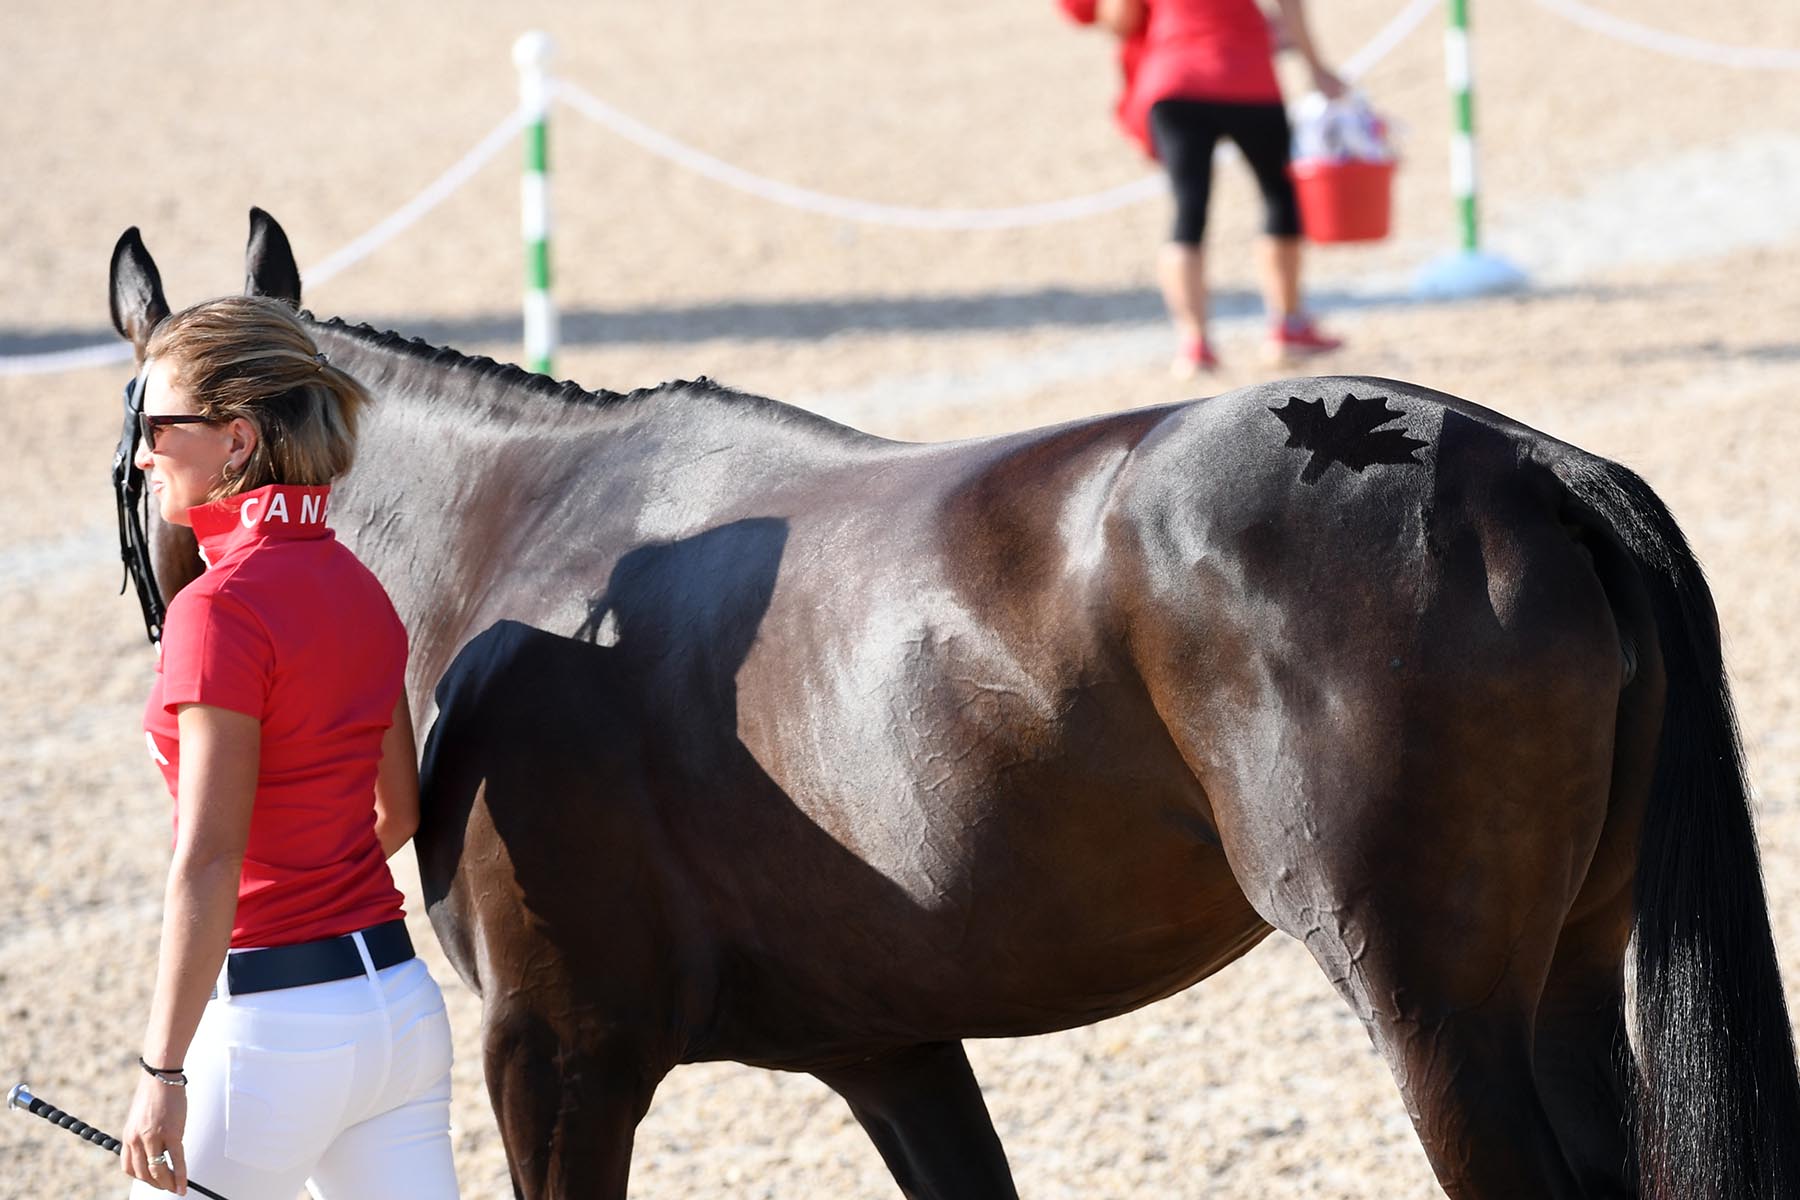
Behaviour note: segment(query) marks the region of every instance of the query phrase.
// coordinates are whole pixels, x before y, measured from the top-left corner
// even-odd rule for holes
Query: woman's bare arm
[[[180,743],[179,778],[179,829],[167,887],[159,969],[144,1054],[152,1064],[181,1063],[229,947],[258,774],[261,727],[256,717],[209,705],[187,704],[177,710]]]
[[[150,1016],[142,1047],[144,1062],[159,1068],[181,1067],[229,947],[258,774],[261,727],[256,717],[208,705],[186,704],[177,709],[180,750],[178,781],[179,827],[165,893],[164,915]],[[123,1166],[134,1177],[168,1188],[185,1182],[185,1165],[180,1146],[186,1116],[185,1093],[143,1076],[125,1128]],[[166,1147],[174,1157],[174,1170],[152,1174],[147,1160]]]
[[[1305,15],[1304,0],[1277,0],[1280,19],[1294,48],[1299,51],[1311,71],[1315,87],[1329,99],[1336,99],[1348,89],[1343,81],[1325,64],[1314,43]]]
[[[376,784],[376,832],[385,857],[391,857],[416,831],[420,816],[417,754],[408,701],[403,688],[396,704],[391,725],[384,736]]]

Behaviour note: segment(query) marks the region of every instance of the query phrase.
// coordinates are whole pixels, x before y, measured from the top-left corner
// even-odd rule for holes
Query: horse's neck
[[[553,426],[557,418],[582,418],[598,427],[607,419],[595,404],[580,406],[590,412],[570,414],[554,396],[541,396],[521,372],[382,335],[325,322],[314,326],[314,336],[333,364],[360,380],[372,395],[372,404],[360,423],[356,465],[334,490],[331,521],[339,536],[383,582],[418,648],[454,634],[458,606],[469,602],[464,584],[478,563],[491,563],[504,547],[495,543],[513,523],[512,510],[528,499],[505,468],[511,445],[531,437],[537,425]]]
[[[627,396],[590,393],[483,360],[328,321],[314,324],[315,337],[332,362],[363,382],[374,399],[359,431],[357,465],[333,492],[332,523],[342,541],[382,580],[413,639],[415,682],[447,668],[450,654],[483,623],[502,616],[559,633],[573,633],[589,614],[571,579],[603,578],[615,558],[639,540],[681,537],[731,499],[792,476],[882,450],[889,444],[788,406],[704,384],[670,384]]]
[[[498,614],[556,632],[572,633],[588,613],[557,577],[576,559],[599,556],[620,541],[607,530],[630,521],[632,491],[665,467],[644,444],[661,445],[665,439],[612,436],[677,414],[686,437],[726,436],[708,418],[731,406],[708,399],[713,389],[669,387],[627,397],[556,384],[508,366],[333,322],[314,324],[314,336],[331,361],[364,384],[374,401],[360,423],[356,464],[334,490],[330,517],[339,537],[383,583],[411,637],[415,711],[423,712],[419,687],[443,672],[456,648]],[[598,480],[617,481],[603,496]],[[566,535],[580,529],[579,546]]]

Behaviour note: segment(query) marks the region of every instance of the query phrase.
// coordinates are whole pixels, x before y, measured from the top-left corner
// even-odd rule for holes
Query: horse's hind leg
[[[1332,738],[1319,752],[1334,758],[1306,764],[1301,789],[1281,807],[1294,815],[1266,821],[1248,841],[1235,832],[1228,841],[1239,882],[1271,923],[1302,940],[1358,1015],[1390,1067],[1439,1182],[1456,1200],[1497,1200],[1502,1197],[1580,1197],[1586,1193],[1558,1137],[1558,1117],[1539,1094],[1537,1016],[1566,919],[1582,885],[1607,812],[1604,755],[1567,722],[1553,730],[1497,705],[1477,728],[1486,743],[1441,727],[1404,731],[1434,752],[1384,757],[1379,738]],[[1568,748],[1570,762],[1549,751],[1515,754],[1504,742],[1514,736]],[[1570,1023],[1561,1032],[1584,1038],[1589,1034]]]
[[[1630,886],[1565,926],[1536,1019],[1535,1062],[1539,1089],[1572,1169],[1589,1197],[1635,1196],[1636,1169],[1629,1135],[1634,1071],[1626,1029],[1623,958],[1631,920]]]
[[[1548,953],[1533,932],[1494,923],[1483,929],[1471,927],[1468,913],[1424,913],[1386,906],[1379,897],[1363,905],[1353,901],[1315,915],[1313,928],[1301,931],[1312,953],[1359,1016],[1391,1069],[1440,1184],[1454,1200],[1498,1200],[1503,1197],[1575,1198],[1584,1195],[1564,1155],[1550,1115],[1539,1094],[1534,1059],[1533,1015]],[[1483,981],[1470,965],[1478,962],[1491,976]]]
[[[1662,719],[1652,682],[1660,677],[1660,664],[1654,663],[1622,697],[1616,730],[1610,808],[1585,879],[1561,934],[1548,980],[1537,1011],[1535,1057],[1539,1087],[1569,1162],[1589,1197],[1636,1196],[1637,1167],[1631,1133],[1635,1065],[1627,1038],[1624,980],[1624,962],[1635,916],[1634,893],[1644,800],[1650,792]]]
[[[920,1045],[884,1054],[850,1066],[813,1072],[843,1097],[876,1146],[907,1200],[1004,1200],[1017,1197],[1007,1160],[960,1042]]]
[[[636,1125],[644,1115],[663,1072],[616,1038],[586,1039],[558,1032],[549,1021],[531,1011],[489,1012],[484,1021],[484,1067],[516,1194],[522,1200],[570,1200],[574,1197],[625,1200]]]

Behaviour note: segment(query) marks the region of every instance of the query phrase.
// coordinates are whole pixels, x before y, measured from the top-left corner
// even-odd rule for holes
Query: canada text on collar
[[[297,486],[274,484],[189,509],[188,514],[205,561],[216,565],[235,549],[262,541],[322,538],[331,535],[327,522],[330,486]]]

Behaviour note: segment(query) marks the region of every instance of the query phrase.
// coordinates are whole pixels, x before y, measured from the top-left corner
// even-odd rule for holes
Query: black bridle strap
[[[7,1107],[36,1115],[115,1155],[122,1152],[122,1142],[33,1096],[25,1084],[21,1083],[14,1086],[8,1094]],[[190,1179],[188,1183],[189,1189],[213,1200],[228,1200],[223,1196]]]
[[[125,573],[121,586],[121,595],[129,582],[135,584],[149,639],[153,645],[159,642],[166,613],[166,607],[156,581],[146,529],[147,500],[144,474],[134,463],[140,435],[139,419],[149,367],[148,359],[143,368],[126,386],[124,398],[124,425],[112,465],[112,479],[115,495],[121,552]]]

